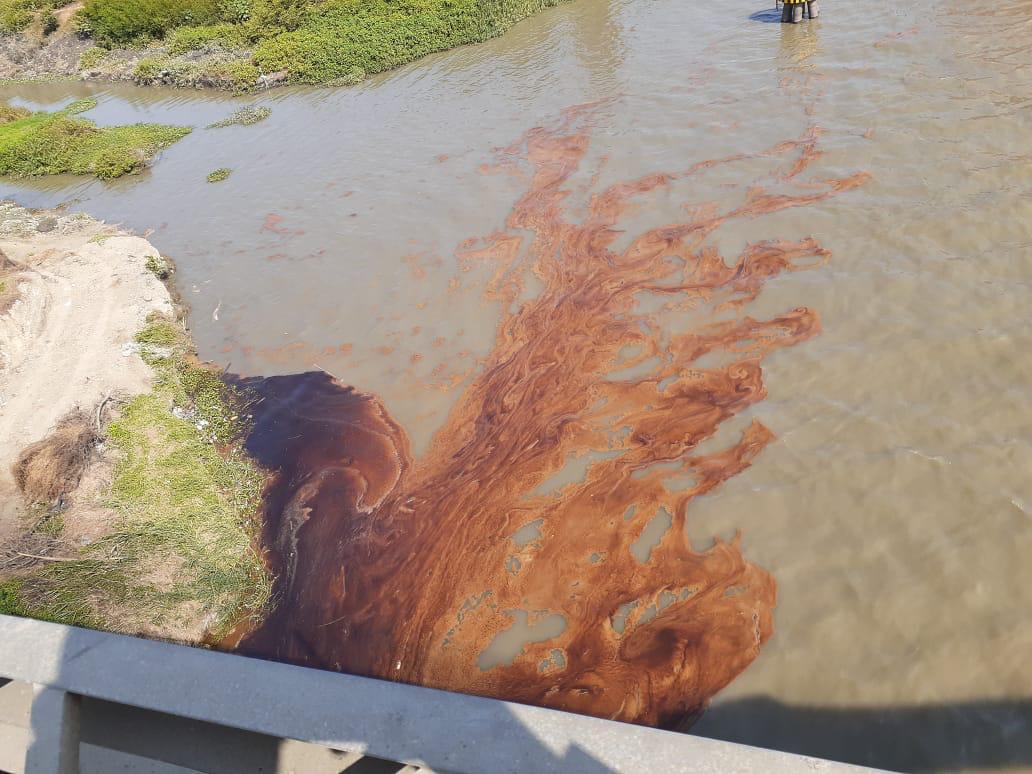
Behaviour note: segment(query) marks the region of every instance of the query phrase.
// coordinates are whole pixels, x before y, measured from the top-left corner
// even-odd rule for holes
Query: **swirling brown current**
[[[320,372],[242,381],[259,395],[249,449],[272,473],[264,504],[266,549],[277,578],[276,609],[237,646],[244,653],[364,675],[489,696],[651,725],[682,726],[752,661],[771,634],[776,585],[768,572],[745,561],[737,539],[696,552],[685,534],[690,501],[744,470],[772,439],[772,432],[754,420],[730,448],[704,455],[695,449],[729,419],[766,396],[760,361],[767,352],[808,339],[820,330],[816,312],[800,307],[768,320],[752,319],[742,309],[773,276],[823,264],[830,254],[812,239],[752,243],[730,264],[706,241],[727,223],[818,201],[862,184],[865,174],[829,180],[797,180],[818,155],[818,129],[759,153],[704,161],[676,173],[652,174],[591,195],[581,222],[573,222],[564,204],[589,145],[587,128],[595,106],[569,109],[554,128],[535,128],[502,153],[504,168],[530,167],[529,186],[508,217],[505,231],[460,247],[460,262],[490,261],[497,269],[487,292],[506,309],[492,350],[423,455],[413,459],[406,434],[379,401]],[[617,252],[618,222],[634,199],[710,169],[764,157],[777,166],[766,185],[754,184],[725,212],[714,206],[692,208],[689,221],[647,230]],[[513,662],[487,665],[477,659],[517,616],[560,623],[547,641],[527,643]],[[669,308],[701,311],[708,320],[690,331],[668,331],[639,303],[646,295],[664,297]],[[663,509],[673,523],[645,560],[631,549],[650,520]],[[592,459],[583,478],[552,493],[535,491],[573,457]],[[531,522],[540,534],[521,546],[508,537]],[[526,271],[532,271],[543,287],[534,299],[524,300]],[[724,356],[722,365],[704,368],[698,361],[708,353]],[[648,368],[646,375],[621,379],[619,370]]]

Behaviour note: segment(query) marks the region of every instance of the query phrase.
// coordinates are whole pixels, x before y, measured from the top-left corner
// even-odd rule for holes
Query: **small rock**
[[[45,217],[38,222],[36,226],[36,230],[41,233],[51,232],[57,228],[58,222],[56,218],[52,217]]]

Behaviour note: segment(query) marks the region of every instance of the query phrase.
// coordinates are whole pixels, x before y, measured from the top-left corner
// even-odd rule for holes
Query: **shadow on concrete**
[[[972,768],[994,768],[1032,765],[1032,699],[998,700],[978,700],[958,703],[851,708],[788,705],[764,696],[718,703],[709,709],[690,731],[696,735],[874,767],[900,771],[947,771]]]
[[[403,711],[385,712],[383,707],[372,707],[367,718],[359,721],[383,749],[349,752],[118,703],[66,693],[58,689],[46,689],[35,692],[29,717],[30,737],[26,760],[26,774],[107,774],[114,771],[161,770],[161,763],[217,774],[269,774],[273,772],[302,771],[308,774],[392,774],[404,769],[404,764],[373,756],[394,754],[393,741],[408,755],[420,756],[420,748],[397,736],[407,727]],[[518,708],[496,709],[500,722],[477,723],[475,718],[445,717],[443,727],[454,732],[436,739],[428,762],[437,770],[447,770],[452,754],[469,770],[471,760],[490,761],[492,772],[560,772],[572,774],[603,774],[614,771],[575,741],[551,744],[524,723]],[[97,643],[98,633],[71,628],[58,632],[60,646],[56,674],[46,676],[48,685],[74,685],[82,682],[83,658],[96,658],[104,643]],[[314,736],[356,737],[346,717],[356,718],[354,706],[340,713],[339,730],[332,719],[327,727],[305,729]],[[154,663],[153,678],[164,682],[140,693],[153,696],[178,691],[171,671]],[[139,680],[139,662],[119,678],[117,670],[108,677],[116,688],[120,679]],[[192,683],[182,689],[197,692],[197,671],[186,670],[180,677]],[[151,652],[140,652],[142,661],[170,655]],[[482,748],[484,756],[469,755],[470,748]],[[126,656],[126,650],[112,647],[113,654]],[[219,658],[251,660],[228,655]],[[289,712],[290,701],[282,709]]]
[[[753,21],[765,23],[781,23],[781,10],[769,9],[765,9],[760,11],[755,12],[748,17],[750,21]]]

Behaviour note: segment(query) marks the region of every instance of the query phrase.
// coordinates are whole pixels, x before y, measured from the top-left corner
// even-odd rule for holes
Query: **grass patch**
[[[214,183],[223,181],[229,177],[232,171],[230,168],[220,168],[213,171],[207,175],[207,182]]]
[[[62,110],[52,113],[21,113],[21,109],[4,106],[14,119],[2,123],[4,110],[0,110],[0,175],[23,177],[69,173],[95,176],[102,179],[108,179],[135,172],[143,167],[159,152],[190,132],[190,128],[145,124],[100,128],[87,119],[77,118],[75,114],[96,106],[96,100],[78,100]]]
[[[8,615],[23,616],[26,614],[20,598],[20,594],[22,583],[20,580],[16,579],[0,582],[0,614]]]
[[[223,128],[235,125],[241,125],[246,126],[255,124],[267,118],[271,113],[270,109],[263,106],[249,106],[237,110],[223,120],[211,124],[206,128]]]
[[[242,430],[242,397],[222,382],[218,373],[195,363],[185,333],[171,321],[155,318],[137,337],[142,357],[156,372],[154,391],[131,400],[107,429],[107,441],[118,457],[108,503],[118,514],[118,523],[107,536],[86,547],[76,561],[61,562],[45,567],[15,592],[16,603],[33,616],[122,631],[156,630],[174,634],[176,627],[203,620],[215,635],[224,633],[242,618],[261,615],[268,603],[272,583],[252,542],[264,476],[234,444]]]

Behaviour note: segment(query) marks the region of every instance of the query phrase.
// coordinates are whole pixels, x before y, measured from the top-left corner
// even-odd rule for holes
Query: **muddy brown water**
[[[750,647],[747,628],[724,627],[734,651],[695,662],[716,698],[691,732],[896,769],[1032,769],[1032,478],[1030,271],[1032,239],[1032,2],[911,3],[893,8],[828,3],[820,20],[793,27],[773,23],[773,10],[737,0],[716,6],[579,0],[523,23],[501,40],[442,54],[346,90],[283,90],[245,98],[116,86],[60,84],[4,86],[1,95],[48,107],[94,93],[99,123],[154,120],[200,127],[141,177],[105,183],[63,178],[0,185],[0,194],[39,207],[65,202],[142,231],[176,262],[201,354],[248,378],[319,371],[294,386],[324,388],[331,373],[373,401],[390,432],[331,474],[315,452],[307,459],[362,514],[348,471],[387,471],[386,438],[406,449],[405,497],[426,498],[451,479],[439,453],[469,453],[455,438],[482,444],[467,469],[493,471],[479,499],[468,492],[445,502],[450,521],[494,498],[513,506],[464,549],[500,565],[489,572],[464,559],[463,597],[398,607],[423,622],[394,645],[413,656],[356,668],[378,674],[398,661],[415,679],[460,689],[455,663],[430,655],[459,618],[477,623],[477,633],[456,641],[469,665],[469,689],[496,694],[512,674],[591,698],[597,686],[627,686],[654,668],[657,685],[672,673],[652,657],[676,630],[696,645],[743,611],[759,621]],[[552,219],[509,220],[533,185],[533,149],[517,141],[536,125],[587,144],[567,179],[563,222],[584,226],[594,194],[659,172],[673,177],[623,206],[610,243],[576,242],[600,260],[660,226],[703,222],[765,196],[813,197],[813,201],[745,214],[708,231],[671,275],[655,266],[632,308],[605,307],[608,323],[552,320],[534,317],[536,336],[516,345],[498,332],[552,292],[556,311],[602,286],[529,270],[529,262],[581,253],[529,247]],[[538,343],[563,351],[524,373],[557,368],[552,386],[537,382],[514,404],[563,421],[569,437],[528,410],[508,436],[487,403],[504,346],[527,360]],[[677,288],[708,247],[734,267],[751,245],[800,243],[811,236],[816,245],[797,267],[733,277]],[[581,568],[533,563],[575,539],[550,525],[584,521],[602,472],[646,507],[601,524],[575,537]],[[652,631],[626,676],[564,684],[570,671],[601,672],[570,646],[591,631],[594,646]],[[653,472],[615,471],[689,415],[716,435],[687,451],[720,463],[686,468],[670,447],[647,459]],[[765,394],[723,399],[729,384],[709,385],[693,406],[723,406],[721,415],[664,411],[663,394],[720,371],[754,386],[757,361]],[[387,497],[396,544],[462,557],[456,530],[430,537]],[[621,552],[611,582],[579,608],[538,577],[574,582],[612,559]],[[299,587],[296,610],[312,612],[294,631],[332,622],[325,570]],[[688,357],[671,345],[733,323],[734,345]],[[251,102],[271,106],[271,118],[253,127],[200,128]],[[523,238],[514,262],[519,284],[491,283],[505,255],[500,234]],[[706,560],[724,551],[740,529],[743,583]],[[688,605],[708,610],[694,586],[716,589],[711,626],[692,629]],[[564,109],[600,100],[581,127],[562,130]],[[399,558],[371,551],[365,531],[367,567],[405,567]],[[830,182],[862,174],[864,183],[824,198]],[[323,543],[297,566],[333,566]],[[208,185],[205,174],[223,165],[235,169],[228,181]],[[743,432],[765,427],[762,447],[742,447]],[[605,410],[578,400],[573,386],[609,401]],[[464,582],[475,576],[489,598],[467,595]],[[582,357],[604,345],[613,351],[605,364]],[[681,525],[681,506],[690,553],[666,525]],[[648,574],[637,608],[624,598]],[[744,319],[782,324],[748,333]],[[371,592],[356,621],[384,600]],[[374,620],[368,638],[395,635]],[[735,159],[686,175],[697,162]],[[307,637],[321,664],[334,657]],[[720,453],[739,448],[748,466]],[[554,454],[532,457],[551,438]],[[373,482],[389,493],[395,478]]]

